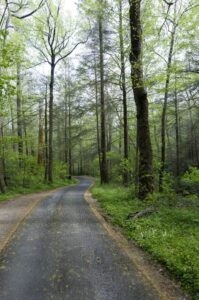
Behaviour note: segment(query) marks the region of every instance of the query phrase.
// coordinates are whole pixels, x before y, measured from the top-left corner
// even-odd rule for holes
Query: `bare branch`
[[[88,35],[86,40],[85,41],[81,41],[76,44],[68,53],[60,57],[55,63],[56,66],[61,60],[62,60],[69,56],[73,51],[74,53],[74,51],[80,44],[84,44],[88,41],[89,35]]]
[[[166,59],[160,54],[154,50],[154,53],[160,57],[166,64],[168,63]]]
[[[13,13],[12,12],[11,16],[16,18],[19,19],[24,19],[29,17],[36,13],[41,7],[43,7],[46,1],[47,0],[41,0],[41,1],[37,8],[30,12],[22,16],[18,16]]]

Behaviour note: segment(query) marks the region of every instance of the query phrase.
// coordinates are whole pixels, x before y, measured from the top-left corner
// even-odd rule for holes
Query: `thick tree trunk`
[[[120,0],[119,3],[119,31],[120,45],[120,49],[121,69],[121,85],[123,100],[123,130],[124,136],[123,134],[124,144],[124,152],[123,156],[124,160],[128,161],[128,120],[127,101],[126,83],[125,64],[124,46],[123,31],[123,24],[122,5],[122,1],[124,0]],[[124,170],[123,173],[123,182],[125,185],[128,184],[129,178],[128,170]]]
[[[53,109],[54,91],[54,85],[55,67],[55,60],[52,56],[51,66],[51,70],[50,85],[49,84],[50,89],[49,108],[49,138],[48,149],[49,153],[48,162],[48,182],[51,183],[53,182]]]
[[[130,16],[131,50],[130,59],[132,74],[131,74],[134,97],[136,105],[137,113],[137,138],[139,154],[139,193],[138,195],[140,199],[144,199],[148,194],[153,192],[154,188],[153,180],[152,165],[152,150],[151,143],[149,126],[148,109],[148,102],[147,93],[144,87],[143,77],[142,60],[142,35],[140,10],[141,2],[140,0],[130,0]]]
[[[17,64],[17,125],[18,143],[18,147],[19,161],[19,165],[21,169],[21,161],[23,153],[23,130],[22,113],[22,103],[21,86],[21,79],[20,70],[20,66],[21,65]]]
[[[101,150],[101,184],[108,183],[108,173],[107,168],[106,149],[106,129],[105,110],[105,104],[104,85],[104,55],[103,36],[103,32],[102,17],[101,12],[99,18],[98,24],[99,22],[99,36],[100,56],[100,104],[101,114],[100,112],[101,120]]]

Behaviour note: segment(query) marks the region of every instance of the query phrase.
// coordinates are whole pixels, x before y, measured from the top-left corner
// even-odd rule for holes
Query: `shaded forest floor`
[[[94,197],[98,199],[102,208],[109,217],[112,223],[118,225],[122,228],[123,232],[128,239],[133,240],[146,251],[151,254],[154,259],[164,265],[171,275],[178,279],[182,286],[192,295],[193,299],[199,299],[199,208],[199,200],[196,195],[176,196],[173,202],[160,200],[155,203],[147,202],[142,202],[133,197],[133,191],[129,188],[119,187],[115,185],[100,186],[97,182],[91,191]],[[130,215],[143,210],[151,206],[155,207],[155,212],[137,219],[129,218]]]

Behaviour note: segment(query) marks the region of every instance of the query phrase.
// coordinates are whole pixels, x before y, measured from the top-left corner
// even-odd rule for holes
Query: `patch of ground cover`
[[[158,204],[157,212],[137,219],[128,219],[128,215],[143,210],[152,204],[133,199],[132,191],[128,188],[111,185],[100,186],[99,184],[95,184],[91,190],[94,198],[98,199],[102,208],[111,219],[112,223],[120,226],[127,237],[134,240],[140,246],[148,252],[158,261],[164,265],[181,283],[183,287],[191,293],[194,299],[199,299],[199,213],[198,206],[199,200],[189,194],[189,198],[183,199],[182,198],[175,201],[175,206],[162,205]]]

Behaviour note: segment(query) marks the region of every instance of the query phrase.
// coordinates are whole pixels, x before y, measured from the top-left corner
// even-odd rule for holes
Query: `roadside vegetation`
[[[98,181],[92,189],[92,193],[94,198],[98,199],[102,208],[110,218],[112,223],[121,227],[125,235],[128,239],[133,240],[142,248],[151,254],[153,258],[165,266],[168,271],[177,279],[188,292],[192,295],[193,299],[199,299],[199,196],[199,169],[192,168],[182,176],[181,181],[182,192],[174,192],[174,183],[167,173],[167,185],[162,193],[155,193],[149,196],[145,201],[141,201],[136,198],[134,189],[131,187],[125,187],[114,184],[100,186]],[[148,213],[146,208],[155,208]],[[138,212],[147,212],[139,217]]]
[[[62,164],[56,163],[54,167],[54,179],[53,183],[49,183],[44,181],[43,176],[43,167],[38,165],[33,159],[30,168],[30,166],[21,172],[16,170],[15,174],[7,178],[7,189],[6,193],[0,194],[0,202],[11,199],[19,195],[49,190],[74,184],[78,181],[75,178],[69,179],[66,176],[66,165]]]

